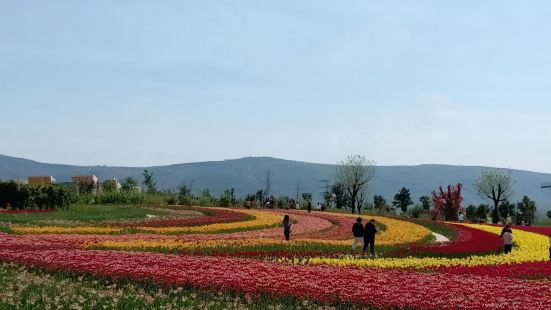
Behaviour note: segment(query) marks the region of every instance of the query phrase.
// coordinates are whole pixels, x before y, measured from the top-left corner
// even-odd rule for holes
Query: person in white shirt
[[[464,214],[461,212],[459,212],[459,214],[458,218],[460,222],[464,222]]]
[[[502,237],[504,245],[504,253],[507,254],[511,252],[512,248],[512,244],[513,236],[511,232],[507,231],[503,233]]]

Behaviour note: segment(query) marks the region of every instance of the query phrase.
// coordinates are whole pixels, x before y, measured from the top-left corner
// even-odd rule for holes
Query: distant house
[[[28,184],[32,186],[47,185],[49,185],[55,183],[55,180],[53,176],[29,176],[28,179]]]
[[[94,175],[85,175],[81,176],[73,176],[72,178],[72,182],[76,184],[83,183],[90,183],[96,185],[97,185],[98,181],[98,178]]]

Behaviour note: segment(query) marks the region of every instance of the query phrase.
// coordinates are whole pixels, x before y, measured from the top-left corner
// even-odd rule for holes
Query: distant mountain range
[[[26,180],[29,175],[52,175],[59,182],[70,182],[72,175],[95,174],[101,181],[114,177],[120,180],[126,177],[133,177],[141,182],[144,169],[152,171],[160,189],[174,189],[182,183],[192,184],[195,193],[208,187],[214,195],[226,189],[235,188],[237,195],[242,196],[264,188],[268,171],[270,172],[271,193],[275,196],[284,195],[295,197],[298,192],[311,192],[316,200],[321,200],[321,193],[325,190],[325,186],[332,183],[335,166],[279,159],[268,157],[250,157],[232,160],[179,164],[164,166],[142,167],[79,166],[42,163],[30,160],[0,155],[0,179]],[[369,191],[370,196],[381,194],[390,202],[401,187],[409,188],[416,203],[421,195],[428,195],[440,185],[445,186],[452,183],[462,182],[464,186],[464,206],[473,203],[477,204],[484,201],[474,191],[472,185],[481,172],[489,167],[440,165],[419,165],[415,166],[377,166],[376,174]],[[551,174],[517,170],[513,170],[512,175],[515,180],[515,195],[512,200],[517,202],[525,194],[537,202],[539,212],[551,209],[551,189],[540,189],[543,182],[551,182]]]

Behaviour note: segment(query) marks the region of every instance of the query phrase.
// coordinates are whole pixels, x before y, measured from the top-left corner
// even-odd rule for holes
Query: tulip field
[[[357,215],[340,213],[266,209],[252,210],[171,206],[133,211],[133,216],[126,216],[73,219],[51,214],[0,214],[0,308],[53,308],[90,309],[111,308],[132,309],[141,308],[282,309],[352,308],[393,309],[551,309],[551,264],[549,260],[549,238],[551,227],[513,227],[514,245],[512,253],[506,255],[501,252],[500,226],[469,223],[450,223],[379,216],[363,215],[364,221],[374,218],[378,228],[375,257],[364,256],[352,252],[352,226]],[[291,217],[291,241],[286,241],[283,235],[282,220],[285,213]],[[446,242],[435,242],[434,231],[451,239]]]

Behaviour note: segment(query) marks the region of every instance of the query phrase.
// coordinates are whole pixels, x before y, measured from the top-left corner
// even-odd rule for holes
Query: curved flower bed
[[[421,225],[396,218],[373,217],[386,228],[377,235],[377,245],[404,245],[408,247],[392,253],[409,257],[362,259],[349,255],[352,236],[351,231],[356,215],[267,210],[231,211],[255,219],[247,221],[217,222],[197,226],[190,217],[187,226],[165,226],[160,219],[159,226],[113,227],[67,227],[55,226],[48,231],[44,227],[14,226],[17,228],[41,228],[38,233],[14,234],[0,233],[0,260],[113,277],[180,285],[191,285],[205,289],[224,290],[228,289],[253,294],[265,293],[271,296],[305,298],[328,302],[350,302],[378,308],[452,309],[459,307],[473,309],[551,309],[551,281],[534,279],[551,279],[551,265],[549,258],[548,228],[527,227],[515,228],[514,237],[515,246],[511,254],[488,254],[502,246],[499,237],[501,227],[473,224],[443,224],[456,231],[456,239],[442,244],[411,244],[425,240],[431,231]],[[280,225],[284,213],[290,215],[293,222],[290,242],[284,241]],[[175,252],[185,255],[170,255],[159,253],[121,252],[112,250]],[[230,215],[222,212],[210,216],[225,221]],[[108,235],[100,229],[120,229]]]
[[[397,258],[381,258],[365,260],[359,260],[353,257],[345,258],[329,258],[319,257],[311,258],[306,261],[296,260],[291,262],[303,264],[302,263],[342,266],[372,267],[381,268],[394,268],[403,269],[408,268],[421,269],[448,266],[481,266],[520,263],[528,262],[545,261],[549,259],[549,242],[548,238],[542,235],[524,231],[517,230],[514,234],[514,242],[516,246],[512,253],[508,255],[495,254],[493,255],[473,255],[463,258],[433,257],[427,257],[419,258],[415,257]],[[502,227],[496,227],[487,225],[473,224],[461,224],[466,226],[497,234],[501,232]]]
[[[182,218],[170,218],[135,222],[129,223],[114,223],[113,226],[130,227],[179,227],[184,226],[189,227],[196,226],[200,226],[217,223],[226,223],[247,221],[254,219],[249,215],[242,212],[232,210],[217,208],[186,207],[174,210],[182,210],[199,212],[205,214],[201,216]]]
[[[245,210],[239,210],[239,212],[252,219],[248,221],[224,223],[217,223],[187,227],[182,227],[178,226],[174,227],[152,227],[142,226],[126,228],[120,227],[94,226],[78,226],[74,227],[52,226],[35,226],[11,225],[11,231],[18,234],[114,234],[143,232],[153,234],[183,234],[206,233],[219,233],[231,231],[250,230],[279,226],[281,222],[281,217],[275,214],[261,211]]]
[[[419,255],[430,256],[453,255],[464,255],[485,253],[499,251],[502,247],[502,241],[498,235],[463,225],[456,225],[448,223],[440,223],[456,231],[456,238],[448,242],[418,245],[412,245],[386,254],[389,256],[404,256]]]
[[[253,248],[276,246],[278,250],[283,246],[289,247],[290,252],[294,249],[307,247],[310,249],[323,248],[335,251],[335,246],[348,248],[351,244],[351,232],[348,233],[350,240],[328,240],[317,238],[304,238],[332,231],[330,221],[322,220],[323,216],[292,212],[293,219],[298,219],[298,223],[293,226],[294,235],[298,235],[290,242],[283,240],[282,232],[280,228],[268,234],[256,232],[242,232],[238,234],[224,235],[216,235],[210,238],[180,239],[155,239],[110,240],[98,241],[86,244],[84,248],[144,251],[179,252],[192,252],[197,250],[220,251],[227,251],[228,249],[249,251]],[[375,218],[386,225],[391,225],[392,229],[382,232],[378,243],[384,245],[395,245],[418,241],[426,237],[431,232],[422,226],[405,221],[380,217]],[[349,219],[349,217],[337,215],[337,219]],[[309,226],[313,226],[316,229],[304,229]],[[317,221],[320,225],[311,225]],[[350,224],[346,230],[352,229]],[[334,246],[332,249],[327,246]]]
[[[457,309],[458,305],[466,309],[551,309],[551,283],[547,281],[534,281],[476,276],[467,277],[450,274],[422,274],[410,271],[378,270],[374,269],[340,268],[321,266],[290,266],[281,264],[229,258],[211,257],[176,256],[147,253],[134,253],[54,250],[44,251],[12,251],[0,250],[0,259],[54,269],[60,269],[128,279],[150,280],[173,285],[189,284],[202,288],[220,290],[227,289],[254,294],[265,293],[275,297],[293,296],[299,298],[308,298],[328,302],[353,302],[380,308]],[[441,290],[444,286],[446,290],[444,295]]]

